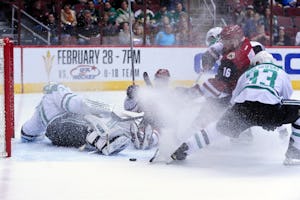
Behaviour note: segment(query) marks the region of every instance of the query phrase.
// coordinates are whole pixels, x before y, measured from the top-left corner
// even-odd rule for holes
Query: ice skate
[[[183,143],[171,156],[172,159],[174,160],[178,160],[180,161],[185,160],[188,154],[187,153],[188,148],[189,150],[189,146],[185,143]]]
[[[294,141],[291,137],[288,148],[285,154],[285,158],[286,157],[283,163],[285,165],[300,165],[300,149],[297,149],[297,148],[293,146]]]

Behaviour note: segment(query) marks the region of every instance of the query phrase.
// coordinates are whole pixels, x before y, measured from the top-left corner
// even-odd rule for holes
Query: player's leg
[[[291,134],[289,143],[288,148],[285,154],[286,158],[284,162],[284,164],[289,165],[300,164],[300,119],[297,120],[297,121],[292,124],[292,132]]]
[[[191,137],[176,150],[171,156],[173,160],[185,160],[186,156],[191,154],[213,143],[215,144],[225,140],[229,137],[230,138],[235,138],[239,137],[239,134],[249,128],[251,124],[246,122],[245,113],[248,112],[248,109],[243,107],[243,105],[236,105],[227,110],[217,123],[211,124],[204,129],[196,133]]]
[[[37,108],[35,112],[33,115],[29,120],[25,122],[21,129],[21,141],[24,142],[34,142],[43,140],[45,136],[45,133],[46,127],[39,116],[39,112]]]

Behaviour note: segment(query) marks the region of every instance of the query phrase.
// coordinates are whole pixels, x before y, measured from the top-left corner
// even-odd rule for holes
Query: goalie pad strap
[[[100,137],[100,136],[96,131],[92,131],[94,132],[89,133],[86,138],[86,140],[89,144],[94,145],[96,142]]]

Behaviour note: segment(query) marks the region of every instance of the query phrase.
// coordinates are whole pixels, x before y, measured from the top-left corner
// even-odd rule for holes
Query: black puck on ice
[[[136,161],[138,159],[134,158],[129,158],[129,161]]]

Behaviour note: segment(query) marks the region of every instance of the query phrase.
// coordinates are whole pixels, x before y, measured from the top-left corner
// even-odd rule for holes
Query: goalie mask
[[[48,84],[43,87],[43,93],[46,94],[50,94],[54,91],[58,91],[57,90],[59,84],[55,82],[49,82]]]

